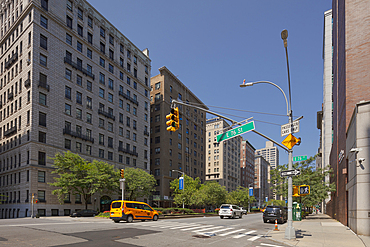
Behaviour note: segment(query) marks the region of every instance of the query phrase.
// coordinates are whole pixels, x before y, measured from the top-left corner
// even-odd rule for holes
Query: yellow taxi
[[[134,220],[152,220],[157,221],[159,217],[159,216],[158,212],[151,207],[146,203],[137,201],[128,201],[116,200],[111,203],[110,212],[110,219],[111,219],[116,223],[117,223],[122,220],[130,223]]]

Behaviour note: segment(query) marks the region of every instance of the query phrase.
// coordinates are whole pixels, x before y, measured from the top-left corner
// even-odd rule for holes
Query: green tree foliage
[[[198,177],[194,179],[186,175],[185,174],[184,188],[183,190],[179,190],[179,179],[177,179],[173,180],[170,184],[170,188],[173,189],[174,199],[175,203],[179,205],[183,203],[183,201],[185,205],[201,205],[202,201],[202,197],[198,194],[198,192],[201,186],[200,184],[200,180]]]
[[[197,194],[198,194],[201,205],[210,206],[214,206],[219,207],[221,204],[226,202],[227,197],[227,193],[226,188],[215,181],[208,181],[201,185],[201,186]]]
[[[52,191],[53,194],[57,195],[60,202],[63,203],[65,199],[66,194],[70,193],[74,195],[80,194],[84,200],[86,209],[92,195],[97,192],[104,193],[109,193],[115,191],[117,187],[119,187],[118,181],[119,173],[118,169],[115,169],[114,166],[104,162],[95,160],[92,162],[88,162],[77,154],[68,151],[63,154],[57,153],[53,159],[55,170],[51,173],[59,175],[54,177],[56,182],[49,184],[59,188]]]
[[[265,204],[268,205],[272,205],[285,206],[283,207],[287,206],[284,200],[276,200],[272,199],[270,200]]]
[[[126,195],[125,193],[125,198],[129,198],[129,200],[135,200],[138,198],[151,195],[151,192],[156,190],[155,189],[156,181],[153,175],[148,174],[148,173],[141,169],[130,168],[126,168],[125,171],[125,189]]]
[[[298,162],[293,164],[293,169],[300,169],[301,174],[297,176],[293,176],[293,185],[299,186],[300,185],[310,185],[310,195],[299,197],[293,197],[293,201],[301,202],[307,207],[315,205],[319,203],[328,197],[328,192],[332,192],[336,190],[334,183],[330,184],[325,184],[325,177],[332,174],[332,169],[326,168],[328,169],[322,169],[320,168],[316,170],[313,164],[315,160],[315,157],[311,157],[307,160],[302,162]],[[279,165],[276,169],[272,169],[270,173],[271,177],[271,183],[274,193],[287,197],[288,185],[287,178],[280,177],[280,171],[287,170],[288,165]]]
[[[250,198],[249,193],[249,188],[244,188],[246,187],[239,186],[236,190],[229,192],[227,198],[227,203],[234,204],[239,206],[248,207],[249,205],[249,199],[251,203],[257,200],[252,196]]]

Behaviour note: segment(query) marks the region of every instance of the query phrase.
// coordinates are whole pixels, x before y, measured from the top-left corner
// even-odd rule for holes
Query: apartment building
[[[274,143],[270,141],[266,141],[266,143],[265,148],[257,149],[256,152],[256,156],[260,155],[268,162],[270,163],[271,169],[275,169],[279,164],[279,151],[277,147],[273,145],[275,144]]]
[[[150,120],[151,124],[150,133],[150,141],[151,145],[150,154],[151,173],[155,176],[157,183],[156,190],[153,194],[153,204],[160,207],[168,207],[172,206],[173,202],[172,190],[170,188],[170,182],[179,177],[184,173],[193,178],[199,177],[202,183],[205,179],[205,159],[206,131],[205,127],[206,119],[206,112],[189,106],[177,105],[180,115],[180,128],[174,132],[167,131],[166,119],[166,115],[170,114],[172,99],[192,105],[192,104],[203,109],[208,109],[206,105],[191,91],[167,68],[164,66],[159,69],[159,74],[151,78],[151,90],[150,97],[151,111]]]
[[[253,187],[254,183],[255,171],[255,148],[250,144],[248,140],[243,140],[242,138],[241,142],[240,159],[240,186],[249,188],[249,184]]]
[[[270,164],[261,156],[256,156],[255,159],[255,171],[254,186],[255,188],[254,192],[254,196],[256,200],[256,206],[260,208],[265,202],[267,198],[267,200],[271,199],[270,196],[270,185],[269,181],[270,177]]]
[[[206,124],[207,136],[207,155],[206,178],[207,181],[217,181],[221,186],[225,186],[226,190],[230,192],[237,189],[240,184],[240,171],[241,173],[240,164],[240,155],[241,136],[237,136],[219,143],[217,141],[217,135],[223,132],[224,129],[228,129],[230,126],[225,120],[218,117],[214,118],[208,119]]]
[[[67,194],[63,205],[52,194],[53,187],[48,184],[53,182],[52,157],[58,152],[72,151],[91,161],[95,159],[102,160],[119,168],[136,167],[149,171],[149,113],[150,67],[151,63],[148,50],[141,51],[93,7],[86,1],[60,0],[56,1],[40,0],[5,0],[1,2],[0,45],[0,129],[1,137],[0,170],[1,218],[30,217],[32,193],[40,201],[35,206],[35,212],[41,215],[68,215],[73,211],[84,208],[84,202],[80,195]],[[88,202],[90,208],[103,209],[111,195],[94,195]]]

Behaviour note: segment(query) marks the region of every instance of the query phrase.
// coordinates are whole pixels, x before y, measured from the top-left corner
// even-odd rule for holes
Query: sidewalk
[[[309,247],[337,247],[341,246],[362,247],[370,247],[370,238],[368,237],[358,236],[346,226],[324,214],[311,214],[301,221],[293,221],[293,226],[296,232],[296,240],[289,240],[285,239],[285,228],[287,227],[287,223],[279,226],[279,231],[275,231],[273,230],[267,233],[266,238],[269,239],[292,246]]]

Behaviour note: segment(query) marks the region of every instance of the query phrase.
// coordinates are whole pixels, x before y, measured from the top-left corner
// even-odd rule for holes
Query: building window
[[[100,83],[105,85],[105,75],[102,73],[100,73],[99,76],[99,81]]]
[[[72,45],[72,36],[67,33],[66,34],[66,43],[70,45]]]
[[[48,19],[46,18],[42,15],[40,15],[40,25],[47,29],[48,27]]]
[[[46,115],[45,113],[39,112],[39,125],[42,126],[46,127]]]
[[[105,90],[101,88],[99,88],[99,96],[102,98],[104,98]]]
[[[69,11],[73,12],[73,2],[72,4],[71,0],[67,0],[67,2],[66,6]]]
[[[113,90],[114,88],[114,81],[113,80],[109,78],[109,82],[108,85],[109,89]]]
[[[88,26],[92,28],[93,28],[93,21],[92,17],[88,16]]]
[[[46,106],[47,104],[46,105],[47,101],[47,95],[40,92],[39,93],[39,103],[42,105]]]
[[[100,58],[100,66],[104,67],[105,69],[105,61],[101,56]]]
[[[46,133],[44,132],[39,131],[39,142],[44,143],[46,143]]]
[[[87,96],[87,100],[86,104],[87,108],[92,109],[92,98],[91,98]]]
[[[65,98],[70,99],[71,99],[71,88],[67,86],[65,86]]]
[[[100,43],[100,50],[104,55],[105,53],[105,44],[101,42]]]
[[[65,112],[67,115],[71,115],[71,105],[67,104],[65,104]]]
[[[40,34],[40,47],[45,48],[43,49],[47,50],[47,37],[43,36],[45,35]]]
[[[104,150],[103,149],[99,149],[99,158],[104,158]]]
[[[76,92],[76,103],[81,104],[82,104],[82,93],[78,92]]]
[[[99,143],[100,145],[104,145],[104,135],[103,134],[99,134]]]
[[[45,171],[38,171],[38,182],[40,182],[45,183]]]
[[[48,0],[41,0],[41,6],[44,10],[48,11]]]
[[[100,36],[104,38],[105,40],[105,29],[101,27],[100,30]]]
[[[67,27],[70,27],[68,28],[72,29],[72,18],[67,15],[66,17],[66,21]]]
[[[78,119],[82,119],[82,110],[77,108],[76,109],[76,118]]]
[[[109,58],[112,60],[114,60],[114,51],[110,49],[109,50]]]
[[[71,140],[67,139],[65,139],[65,148],[70,150],[71,148]]]
[[[69,80],[71,80],[72,74],[71,70],[67,69],[65,71],[65,78]]]
[[[46,153],[44,152],[40,152],[39,150],[38,155],[38,164],[41,165],[46,165]]]
[[[88,41],[91,45],[93,42],[93,35],[92,34],[88,32],[87,37],[88,37]]]
[[[47,64],[47,57],[41,54],[40,55],[40,65],[45,66],[46,68]]]
[[[79,7],[78,10],[78,18],[82,20],[83,20],[83,9],[82,11]]]
[[[82,42],[81,44],[78,40],[77,42],[77,50],[82,53],[83,51],[82,52],[83,48]]]

